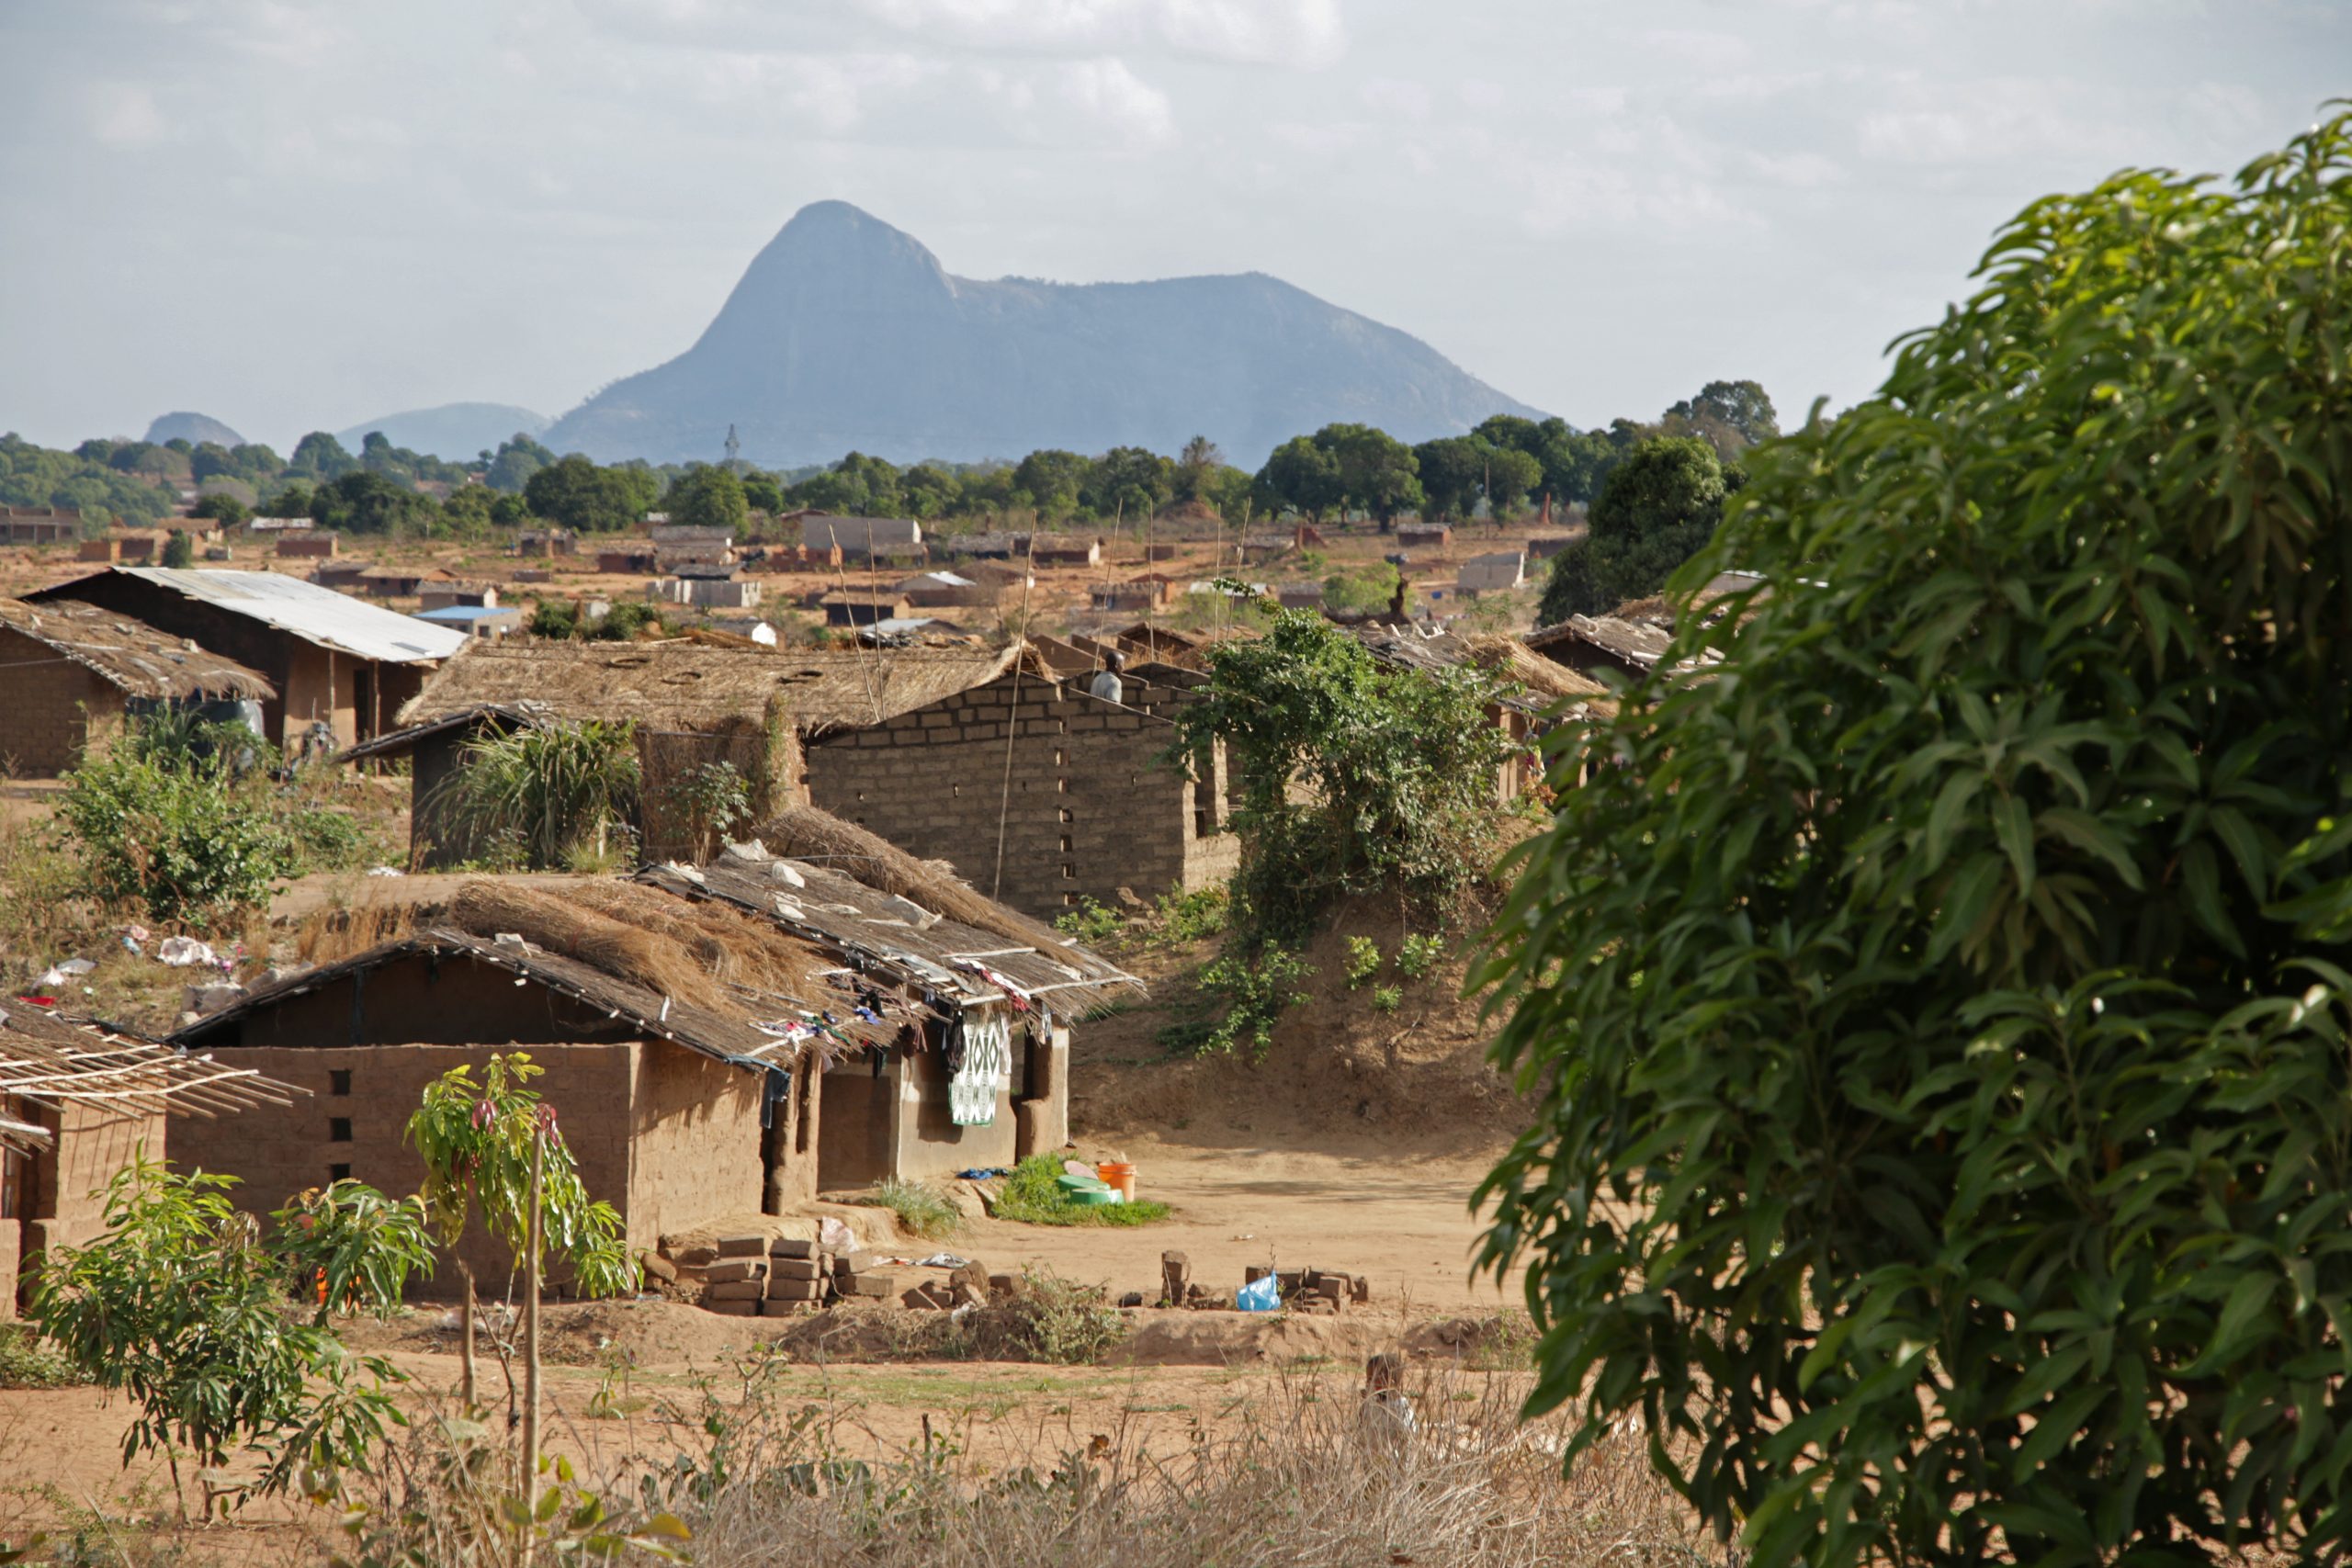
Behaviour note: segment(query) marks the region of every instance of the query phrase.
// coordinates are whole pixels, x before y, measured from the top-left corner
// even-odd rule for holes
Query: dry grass
[[[890,1449],[860,1429],[855,1408],[788,1402],[776,1389],[773,1362],[744,1366],[740,1388],[700,1387],[698,1397],[594,1435],[628,1452],[592,1463],[583,1481],[624,1529],[667,1511],[692,1530],[691,1559],[702,1568],[752,1568],[783,1561],[820,1568],[1037,1568],[1051,1563],[1172,1568],[1227,1562],[1261,1568],[1408,1563],[1429,1568],[1729,1562],[1647,1467],[1641,1434],[1612,1439],[1563,1477],[1557,1428],[1518,1422],[1524,1381],[1443,1372],[1408,1379],[1419,1426],[1409,1434],[1363,1402],[1353,1371],[1276,1375],[1227,1419],[1146,1422],[1131,1415],[1102,1433],[1041,1413],[1016,1469],[980,1463],[969,1454],[973,1435],[926,1424],[921,1442]],[[509,1561],[492,1524],[514,1488],[513,1464],[503,1446],[421,1421],[373,1478],[354,1476],[370,1560],[467,1564]],[[562,1550],[560,1539],[544,1539],[542,1556]]]

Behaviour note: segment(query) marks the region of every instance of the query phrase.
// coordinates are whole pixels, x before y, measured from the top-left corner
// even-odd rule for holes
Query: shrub
[[[104,1209],[105,1237],[86,1247],[54,1249],[32,1282],[31,1318],[77,1371],[107,1390],[127,1390],[140,1409],[122,1443],[125,1463],[141,1451],[164,1451],[178,1491],[181,1454],[219,1466],[237,1446],[259,1449],[268,1459],[257,1489],[266,1495],[291,1486],[303,1465],[331,1469],[360,1464],[399,1414],[383,1386],[402,1377],[387,1360],[350,1355],[327,1326],[327,1304],[302,1318],[288,1309],[322,1275],[327,1302],[390,1310],[411,1273],[430,1271],[431,1256],[417,1200],[396,1202],[348,1180],[306,1194],[272,1216],[266,1231],[230,1204],[231,1177],[175,1173],[138,1155],[108,1184]]]
[[[1351,935],[1346,939],[1348,957],[1345,977],[1348,989],[1359,989],[1376,976],[1384,961],[1377,941],[1366,936]]]
[[[868,1205],[889,1209],[909,1232],[928,1241],[944,1238],[962,1227],[962,1214],[944,1194],[928,1184],[892,1177],[875,1183],[857,1200]]]
[[[751,821],[752,815],[748,784],[730,761],[716,761],[701,764],[676,776],[662,787],[663,809],[683,823],[693,843],[694,858],[699,862],[715,854],[725,836]]]
[[[1132,1326],[1120,1312],[1108,1304],[1102,1286],[1080,1284],[1041,1268],[1023,1270],[1021,1286],[1010,1309],[1009,1337],[1013,1347],[1032,1360],[1058,1364],[1091,1364],[1125,1341]]]
[[[1204,966],[1197,979],[1203,1001],[1195,1016],[1162,1031],[1161,1043],[1191,1054],[1221,1055],[1243,1049],[1254,1059],[1261,1058],[1272,1046],[1273,1030],[1283,1011],[1309,1000],[1297,984],[1314,974],[1313,968],[1288,949],[1271,945],[1255,955],[1228,952]]]
[[[1403,940],[1396,960],[1397,972],[1408,981],[1418,981],[1428,976],[1443,958],[1446,945],[1443,937],[1436,933],[1407,935]]]
[[[1396,890],[1430,909],[1450,910],[1485,873],[1498,817],[1492,781],[1510,745],[1485,711],[1498,692],[1490,677],[1474,669],[1405,671],[1381,666],[1361,642],[1318,615],[1284,611],[1265,637],[1227,640],[1212,646],[1210,677],[1175,717],[1179,751],[1203,777],[1211,743],[1221,739],[1243,789],[1229,823],[1242,842],[1241,865],[1233,881],[1234,933],[1244,948],[1300,938],[1329,900],[1342,894]]]
[[[0,1388],[43,1389],[62,1387],[91,1381],[54,1346],[23,1324],[0,1324]]]
[[[629,723],[592,721],[525,727],[506,733],[478,736],[463,745],[458,764],[435,790],[461,831],[476,842],[491,844],[511,839],[533,867],[563,867],[584,852],[603,859],[616,844],[628,844],[639,788],[639,764]]]
[[[1124,923],[1118,912],[1090,897],[1083,898],[1080,905],[1055,917],[1056,929],[1078,942],[1092,946],[1103,945],[1119,933]]]
[[[1375,1010],[1385,1014],[1396,1012],[1401,1007],[1402,992],[1400,987],[1393,986],[1385,986],[1375,988],[1371,998],[1372,1005]]]
[[[1061,1159],[1052,1155],[1038,1155],[1021,1161],[1008,1177],[992,1210],[993,1217],[1010,1222],[1057,1226],[1098,1226],[1129,1227],[1163,1220],[1171,1213],[1168,1204],[1153,1201],[1091,1205],[1073,1203],[1057,1181],[1064,1173]]]
[[[1740,1530],[1758,1564],[2331,1561],[2350,1545],[2352,1253],[2339,1241],[2352,1196],[2352,115],[2246,168],[2233,188],[2146,172],[2032,206],[1997,237],[1981,293],[1902,345],[1879,396],[1755,455],[1756,478],[1675,592],[1736,565],[1769,578],[1709,624],[1686,615],[1663,668],[1718,653],[1706,679],[1660,682],[1559,763],[1606,758],[1530,847],[1480,972],[1513,1006],[1497,1055],[1544,1097],[1536,1121],[1488,1181],[1487,1266],[1521,1257],[1542,1337],[1539,1409],[1572,1403],[1582,1452],[1638,1412],[1661,1464],[1714,1529]]]
[[[667,635],[669,624],[659,608],[648,604],[625,601],[612,604],[604,617],[589,626],[582,635],[591,640],[638,640],[643,637]]]
[[[272,881],[293,868],[294,848],[259,775],[237,771],[238,757],[257,743],[243,727],[196,727],[167,710],[132,726],[122,742],[90,757],[66,776],[56,814],[79,851],[89,889],[102,899],[141,901],[156,919],[206,925],[264,902]]]
[[[1218,883],[1190,892],[1173,889],[1159,897],[1154,909],[1162,940],[1171,943],[1184,943],[1223,934],[1227,929],[1230,912],[1230,895],[1227,884]]]

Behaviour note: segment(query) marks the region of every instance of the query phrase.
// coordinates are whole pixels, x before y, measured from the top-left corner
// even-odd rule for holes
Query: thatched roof
[[[277,694],[272,683],[259,672],[120,614],[81,601],[57,600],[36,604],[0,599],[0,624],[52,649],[63,660],[88,669],[130,696],[156,700],[203,697],[269,698]]]
[[[820,1058],[896,1040],[902,1023],[922,1015],[922,1009],[900,1007],[904,1018],[876,1022],[857,1017],[858,978],[821,948],[743,921],[747,946],[762,950],[758,967],[713,965],[695,953],[693,944],[620,897],[601,912],[541,891],[484,879],[462,888],[447,923],[419,930],[262,987],[172,1036],[179,1045],[197,1046],[219,1038],[243,1019],[354,976],[419,955],[486,964],[605,1013],[647,1038],[661,1039],[741,1067],[788,1066],[813,1054]],[[789,992],[751,983],[791,975]]]
[[[1021,649],[926,649],[899,651],[724,647],[684,639],[634,643],[476,641],[435,672],[397,715],[401,728],[444,724],[458,716],[498,712],[534,713],[545,720],[628,719],[655,729],[707,730],[740,722],[762,723],[773,697],[795,728],[805,734],[876,724],[993,680],[1012,668]]]
[[[233,1068],[89,1021],[61,1018],[28,1002],[11,1001],[0,1012],[0,1101],[11,1098],[52,1108],[74,1106],[112,1109],[141,1115],[163,1113],[209,1118],[266,1103],[288,1104],[302,1090],[243,1068]],[[47,1132],[20,1119],[0,1116],[0,1142],[25,1150],[48,1140]]]
[[[1581,705],[1600,698],[1605,711],[1613,711],[1611,694],[1602,684],[1533,653],[1517,639],[1498,634],[1479,634],[1367,624],[1350,628],[1375,660],[1399,669],[1435,670],[1469,665],[1524,690],[1525,696],[1505,699],[1506,705],[1532,712],[1547,709],[1564,702]]]
[[[837,856],[831,864],[775,855],[758,840],[736,844],[703,866],[664,865],[639,873],[639,881],[683,895],[723,901],[843,953],[864,973],[883,975],[913,990],[967,1007],[1002,1001],[1008,993],[1061,1014],[1082,1013],[1117,990],[1143,988],[1136,978],[1046,928],[977,895],[943,869],[919,861],[846,824],[835,825],[867,852]],[[947,915],[943,904],[988,921],[984,926]]]

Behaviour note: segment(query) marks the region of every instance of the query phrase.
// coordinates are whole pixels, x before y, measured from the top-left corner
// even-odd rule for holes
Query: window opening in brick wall
[[[1067,807],[1059,811],[1059,820],[1067,825],[1074,822],[1074,812]]]
[[[331,1069],[329,1074],[331,1097],[348,1097],[352,1091],[352,1071],[348,1069]]]
[[[1067,778],[1057,778],[1056,783],[1057,792],[1064,794],[1069,793],[1069,782]]]
[[[1062,903],[1067,907],[1076,907],[1080,901],[1080,896],[1075,892],[1065,892],[1062,896]]]
[[[1076,875],[1076,869],[1073,863],[1065,863],[1060,870],[1064,880],[1074,880]]]
[[[1059,840],[1059,848],[1061,852],[1067,854],[1072,852],[1074,840],[1071,835],[1061,835]]]
[[[1054,766],[1058,767],[1067,766],[1067,753],[1064,749],[1057,748],[1054,752]]]
[[[348,1163],[335,1163],[329,1166],[329,1178],[331,1182],[347,1180],[351,1179],[352,1168]]]
[[[353,1141],[352,1121],[348,1118],[331,1118],[329,1125],[329,1142],[347,1143]]]

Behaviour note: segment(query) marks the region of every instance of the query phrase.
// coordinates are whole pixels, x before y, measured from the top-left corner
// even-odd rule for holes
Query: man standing
[[[1124,655],[1114,650],[1106,655],[1104,667],[1093,675],[1088,689],[1091,695],[1115,705],[1123,704],[1124,687],[1120,673],[1125,665]]]

